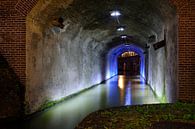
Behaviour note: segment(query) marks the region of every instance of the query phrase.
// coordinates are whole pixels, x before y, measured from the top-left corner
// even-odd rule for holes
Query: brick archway
[[[38,0],[19,0],[15,6],[15,8],[22,16],[26,16],[32,9],[36,4],[37,4]]]
[[[25,72],[26,70],[26,16],[36,4],[38,0],[5,0],[2,2],[0,2],[0,7],[3,11],[0,17],[0,38],[1,46],[0,51],[2,55],[6,58],[10,65],[15,71],[19,78],[22,83],[25,84],[26,76]],[[178,44],[179,50],[178,54],[179,61],[178,65],[179,95],[179,99],[184,100],[195,101],[195,62],[195,55],[194,57],[195,49],[195,37],[194,39],[195,31],[195,0],[170,0],[171,4],[175,5],[177,9],[177,13],[179,18],[179,46]]]

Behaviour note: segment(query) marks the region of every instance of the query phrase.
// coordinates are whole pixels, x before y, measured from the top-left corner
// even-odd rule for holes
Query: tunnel
[[[118,62],[118,75],[124,75],[131,76],[140,75],[140,57],[136,52],[132,51],[129,51],[125,52],[118,56],[117,60]]]
[[[178,21],[175,8],[170,4],[168,0],[130,0],[116,1],[112,0],[99,2],[98,0],[49,0],[50,1],[40,0],[27,16],[26,21],[26,81],[25,94],[26,114],[30,114],[39,110],[46,103],[59,100],[101,83],[113,77],[118,75],[118,57],[125,52],[133,51],[139,55],[140,61],[139,74],[151,88],[155,93],[158,98],[164,102],[173,102],[177,100],[177,50],[177,27]],[[119,10],[121,15],[116,18],[110,15],[113,10]],[[124,27],[124,31],[120,31],[119,27]],[[124,40],[121,35],[129,37]]]
[[[118,71],[118,57],[125,52],[133,51],[137,53],[139,55],[140,59],[140,65],[139,69],[140,73],[137,75],[141,75],[145,80],[146,75],[145,77],[145,59],[144,50],[133,44],[129,45],[123,44],[121,45],[120,45],[116,47],[111,49],[108,54],[107,57],[107,62],[108,60],[107,65],[108,65],[107,68],[107,73],[106,73],[108,77],[113,76],[119,74]]]

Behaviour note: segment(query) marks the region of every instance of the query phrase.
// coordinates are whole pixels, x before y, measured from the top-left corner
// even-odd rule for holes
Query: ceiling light
[[[117,17],[121,15],[120,11],[118,11],[114,10],[116,11],[111,11],[110,14],[112,17]]]
[[[122,35],[120,36],[122,39],[126,39],[127,37],[127,35]]]
[[[120,32],[125,30],[125,27],[123,26],[118,26],[117,29],[117,31],[121,31]]]
[[[132,43],[126,43],[123,45],[128,46],[132,45],[130,44]]]

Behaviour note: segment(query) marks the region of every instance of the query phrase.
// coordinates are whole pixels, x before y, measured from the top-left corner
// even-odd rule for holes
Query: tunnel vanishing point
[[[175,102],[176,100],[189,101],[195,102],[195,4],[195,0],[111,0],[106,0],[102,1],[94,0],[0,0],[0,86],[0,100],[1,104],[0,113],[0,118],[13,117],[19,114],[31,114],[40,110],[42,106],[50,102],[57,101],[95,85],[100,83],[118,74],[117,67],[118,56],[125,52],[132,51],[137,53],[140,57],[140,74],[151,87],[160,100],[164,101]],[[110,11],[118,9],[121,13],[117,20],[110,16]],[[120,21],[120,25],[125,25],[125,31],[119,33],[116,29]],[[126,39],[121,38],[121,34],[127,36]]]

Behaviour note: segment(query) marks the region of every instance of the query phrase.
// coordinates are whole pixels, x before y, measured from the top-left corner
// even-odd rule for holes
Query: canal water
[[[101,84],[93,88],[75,96],[59,104],[40,114],[35,116],[29,120],[25,121],[21,126],[20,129],[73,129],[89,114],[95,111],[111,107],[115,107],[127,105],[132,105],[149,104],[160,103],[153,93],[149,86],[145,84],[144,80],[138,76],[130,77],[119,75],[120,76],[116,76],[105,82],[105,84]]]

